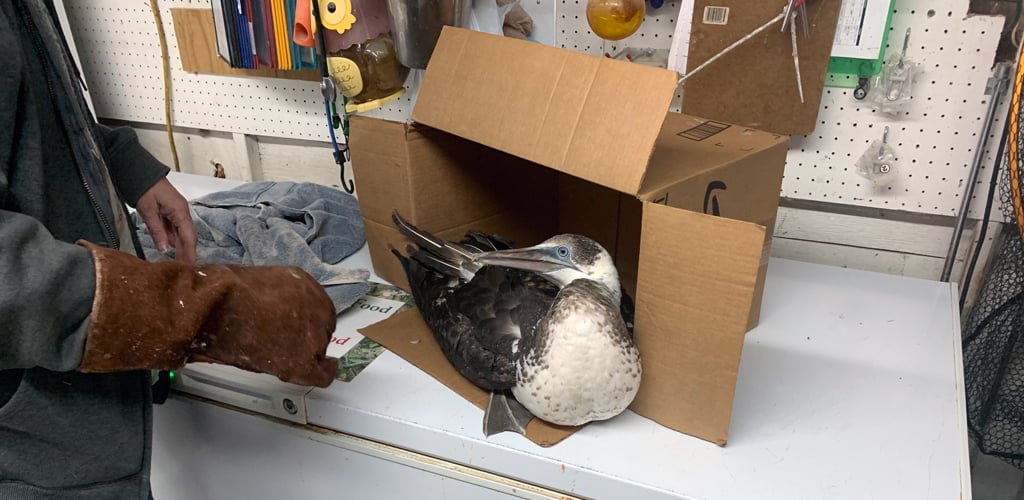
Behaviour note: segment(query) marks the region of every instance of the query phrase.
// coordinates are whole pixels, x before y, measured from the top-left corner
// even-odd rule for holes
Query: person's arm
[[[150,263],[126,253],[81,242],[77,245],[57,240],[37,219],[10,209],[12,197],[8,173],[20,154],[14,150],[19,108],[4,94],[15,92],[0,85],[0,126],[0,165],[0,208],[0,232],[0,370],[41,367],[56,371],[107,372],[146,369],[177,368],[189,361],[217,362],[278,376],[283,380],[307,385],[328,386],[334,377],[338,360],[326,358],[326,349],[336,322],[335,308],[319,283],[298,267],[208,266],[194,267],[178,262]]]
[[[190,265],[195,264],[196,252],[196,233],[187,202],[165,177],[170,170],[141,145],[134,130],[126,126],[112,128],[97,123],[97,129],[103,143],[107,162],[112,180],[126,202],[137,210],[149,229],[158,250],[162,252],[169,246],[176,250],[176,259]]]
[[[93,262],[88,249],[58,241],[35,219],[13,212],[0,210],[0,319],[0,369],[41,367],[56,371],[70,371],[79,366],[88,327],[88,318],[92,307],[95,278]],[[6,198],[7,178],[0,170],[0,207]]]
[[[78,246],[56,240],[36,219],[9,210],[0,211],[0,370],[40,367],[56,371],[110,372],[143,369],[176,369],[190,361],[216,362],[274,375],[286,381],[306,385],[327,386],[333,381],[338,361],[325,356],[336,321],[335,307],[319,283],[298,267],[214,266],[192,267],[179,262],[150,263],[126,253],[82,242]],[[0,168],[0,206],[7,195],[7,177]]]
[[[97,124],[97,129],[102,141],[106,160],[112,180],[125,201],[132,207],[136,207],[140,197],[169,172],[170,168],[154,157],[149,151],[142,147],[134,130],[127,126],[110,127],[102,124]]]
[[[0,8],[0,58],[7,62],[0,66],[0,370],[40,367],[56,371],[110,372],[145,369],[176,368],[191,360],[217,362],[278,376],[281,380],[325,387],[334,379],[337,361],[324,356],[336,321],[334,305],[321,286],[298,267],[191,266],[178,262],[150,263],[133,255],[83,242],[75,244],[56,239],[39,220],[19,211],[11,186],[11,171],[42,172],[28,150],[39,147],[25,138],[49,132],[29,126],[30,106],[23,106],[25,70],[40,70],[40,60],[24,61],[16,33]],[[121,186],[139,203],[161,183],[135,179]],[[126,168],[132,148],[125,141],[106,138],[114,143],[110,155]],[[70,214],[66,216],[92,217],[91,213]],[[156,172],[150,165],[139,171]]]

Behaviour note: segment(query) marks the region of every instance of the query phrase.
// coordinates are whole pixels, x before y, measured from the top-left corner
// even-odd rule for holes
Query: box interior
[[[596,239],[615,257],[622,282],[636,302],[635,339],[644,362],[643,383],[631,409],[668,427],[720,444],[725,444],[744,335],[756,322],[789,137],[666,111],[677,86],[673,72],[446,26],[425,75],[410,124],[353,117],[351,137],[353,164],[374,267],[381,277],[407,289],[406,278],[390,247],[404,249],[407,243],[390,221],[394,209],[414,224],[444,239],[460,240],[468,228],[498,234],[524,247],[561,232],[575,232]],[[387,333],[389,325],[430,340],[430,334],[414,310],[412,318],[390,319],[372,329],[385,345],[473,401],[479,389],[463,385],[434,342],[390,342],[399,332]],[[575,430],[542,425],[545,435],[526,433],[534,442],[552,444]]]

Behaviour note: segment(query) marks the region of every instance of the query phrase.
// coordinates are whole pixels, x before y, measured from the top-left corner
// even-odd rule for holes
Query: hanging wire
[[[157,0],[150,0],[150,5],[155,22],[160,46],[163,71],[165,119],[165,126],[173,161],[174,170],[177,172],[181,171],[172,128],[172,104],[171,81],[166,35],[165,34]]]
[[[1018,61],[1011,98],[1010,108],[1011,112],[1008,121],[1008,136],[1013,138],[1010,142],[1008,163],[1009,185],[1014,216],[1020,237],[1024,240],[1024,206],[1022,202],[1020,176],[1020,135],[1019,122],[1022,111],[1021,106],[1021,92],[1024,85],[1024,67],[1021,63],[1021,59],[1024,55],[1024,46],[1018,56]]]

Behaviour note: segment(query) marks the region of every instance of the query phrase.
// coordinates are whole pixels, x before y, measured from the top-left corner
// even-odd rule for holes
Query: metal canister
[[[468,27],[472,6],[472,0],[388,0],[391,28],[399,61],[406,67],[417,69],[425,69],[439,37],[443,26]]]

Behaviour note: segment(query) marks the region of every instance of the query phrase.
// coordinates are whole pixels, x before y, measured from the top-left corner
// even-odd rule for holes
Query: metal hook
[[[341,184],[344,190],[349,194],[353,194],[355,190],[354,181],[346,178],[345,167],[345,163],[347,163],[347,159],[349,156],[349,150],[347,144],[343,150],[344,162],[339,163],[340,173],[340,178]]]
[[[892,170],[892,166],[889,162],[885,162],[886,150],[886,146],[888,141],[889,127],[886,126],[883,132],[882,143],[879,147],[878,156],[877,160],[879,163],[877,166],[879,174],[889,174]]]
[[[903,67],[906,54],[909,42],[910,32],[911,34],[911,28],[908,27],[906,31],[898,66],[901,70]]]
[[[883,133],[882,139],[882,143],[879,148],[878,155],[878,160],[882,160],[885,155],[885,148],[888,142],[889,128],[888,126],[885,126]]]
[[[340,183],[347,193],[352,194],[355,190],[354,181],[346,179],[345,170],[345,165],[349,158],[347,115],[341,119],[341,123],[344,140],[344,147],[339,147],[335,133],[335,123],[340,120],[336,111],[332,112],[338,93],[336,84],[330,76],[327,61],[327,54],[325,36],[316,36],[317,48],[316,53],[318,65],[321,73],[320,89],[325,105],[325,110],[331,142],[334,149],[333,156],[340,169]],[[312,16],[316,24],[316,29],[322,34],[324,30],[319,9],[319,0],[312,0]]]
[[[895,101],[899,99],[904,91],[904,86],[908,79],[908,75],[906,71],[905,60],[906,52],[909,44],[909,40],[911,29],[907,28],[901,53],[899,60],[896,66],[890,74],[886,95],[886,99],[890,101]]]

